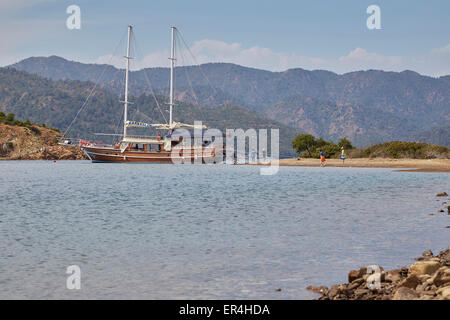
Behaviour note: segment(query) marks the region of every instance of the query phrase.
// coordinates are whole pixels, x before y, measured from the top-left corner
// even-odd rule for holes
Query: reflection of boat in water
[[[218,159],[216,159],[216,149],[224,147],[214,142],[213,136],[209,137],[202,134],[196,137],[191,134],[186,134],[186,130],[182,130],[185,134],[179,134],[177,129],[193,129],[201,132],[206,127],[202,125],[196,126],[173,121],[173,110],[174,102],[173,97],[174,63],[175,59],[174,54],[174,37],[175,27],[171,27],[172,35],[170,65],[170,93],[169,97],[170,117],[168,123],[160,124],[152,124],[141,122],[127,120],[128,98],[128,86],[130,51],[130,46],[132,27],[129,25],[127,47],[126,64],[124,105],[123,134],[122,140],[116,144],[107,145],[80,140],[79,145],[92,162],[155,162],[196,163],[222,161],[222,156],[217,154]],[[133,136],[127,135],[127,129],[132,127],[143,128],[155,128],[158,130],[167,130],[167,134],[163,136]]]

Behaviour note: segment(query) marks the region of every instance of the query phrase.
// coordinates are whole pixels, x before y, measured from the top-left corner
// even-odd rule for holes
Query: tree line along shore
[[[414,171],[429,172],[450,172],[450,148],[445,146],[431,145],[421,142],[410,142],[394,141],[376,144],[365,148],[355,148],[348,139],[343,138],[337,143],[330,142],[320,138],[318,139],[312,135],[308,134],[301,134],[296,136],[292,142],[292,146],[299,155],[298,158],[282,159],[277,163],[281,166],[315,166],[322,165],[334,167],[374,167],[385,168],[414,169]],[[320,154],[324,155],[326,162],[319,162]]]
[[[450,159],[450,148],[444,146],[432,145],[422,142],[412,142],[394,141],[381,143],[370,146],[366,148],[355,148],[348,139],[344,138],[340,139],[338,143],[327,141],[321,138],[317,138],[310,134],[301,134],[296,136],[292,143],[293,149],[299,154],[299,158],[319,158],[321,150],[326,158],[339,159],[342,155],[342,149],[346,159],[351,158],[380,158],[403,159]]]

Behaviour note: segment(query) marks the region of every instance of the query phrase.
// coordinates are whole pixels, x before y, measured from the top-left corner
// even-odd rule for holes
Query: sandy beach
[[[353,159],[346,159],[344,163],[339,159],[326,159],[326,166],[333,167],[361,167],[384,168],[393,168],[404,169],[409,171],[424,172],[450,172],[450,159],[400,159],[378,158],[357,158]],[[299,160],[296,158],[290,158],[288,159],[282,159],[278,162],[280,166],[320,166],[320,159],[303,159]]]

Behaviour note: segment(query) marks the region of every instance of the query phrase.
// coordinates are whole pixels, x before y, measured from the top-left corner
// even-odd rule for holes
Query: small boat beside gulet
[[[123,105],[124,111],[122,139],[117,143],[109,145],[82,140],[78,140],[75,144],[71,139],[63,138],[60,143],[64,145],[78,145],[81,149],[92,162],[142,162],[165,163],[214,163],[223,161],[223,144],[216,141],[214,136],[209,136],[204,133],[205,125],[189,124],[173,121],[174,95],[174,86],[175,38],[176,27],[171,27],[170,81],[169,86],[169,121],[165,123],[147,123],[138,121],[128,120],[128,107],[130,103],[128,99],[129,85],[130,53],[132,33],[133,26],[128,26],[128,36],[126,53],[125,88]],[[135,136],[127,134],[127,128],[152,128],[167,133],[154,136]],[[185,129],[179,131],[176,129]]]

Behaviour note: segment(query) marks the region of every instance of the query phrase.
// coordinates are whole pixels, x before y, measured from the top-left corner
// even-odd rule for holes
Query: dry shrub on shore
[[[450,148],[443,146],[428,145],[427,143],[415,142],[409,142],[394,141],[390,142],[384,143],[374,145],[365,149],[361,150],[360,156],[372,158],[377,157],[398,159],[399,158],[426,159],[433,159],[437,158],[442,159],[446,159],[450,158]]]
[[[397,159],[401,158],[416,159],[450,159],[450,148],[444,146],[432,145],[422,142],[410,142],[394,141],[376,144],[363,149],[354,148],[348,139],[343,138],[336,144],[321,138],[317,139],[313,136],[308,134],[301,134],[296,137],[292,143],[293,148],[305,158],[319,158],[319,152],[322,150],[327,158],[340,158],[341,154],[341,147],[344,147],[347,158],[390,158]]]

